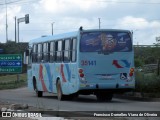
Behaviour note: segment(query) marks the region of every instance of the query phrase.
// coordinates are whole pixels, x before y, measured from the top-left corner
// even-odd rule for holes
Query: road
[[[160,111],[160,102],[152,102],[134,101],[121,99],[113,98],[114,99],[110,102],[100,102],[96,101],[96,97],[94,96],[78,96],[80,97],[75,100],[71,101],[58,101],[56,96],[50,93],[44,93],[44,96],[41,98],[37,98],[34,91],[30,91],[26,87],[22,88],[11,90],[0,90],[0,99],[1,101],[5,101],[17,103],[26,103],[32,106],[46,108],[44,109],[61,110],[80,111]]]

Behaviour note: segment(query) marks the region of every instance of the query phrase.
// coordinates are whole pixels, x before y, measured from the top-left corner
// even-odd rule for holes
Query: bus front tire
[[[42,97],[43,95],[43,91],[38,91],[37,84],[36,85],[36,80],[34,78],[33,82],[33,86],[36,93],[37,98],[38,97]]]

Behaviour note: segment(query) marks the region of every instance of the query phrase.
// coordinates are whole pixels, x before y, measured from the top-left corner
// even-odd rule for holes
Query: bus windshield
[[[97,32],[85,32],[81,34],[80,47],[80,51],[83,52],[130,52],[132,49],[132,42],[131,37],[129,33],[130,32],[113,31],[104,31],[99,32],[99,31]]]

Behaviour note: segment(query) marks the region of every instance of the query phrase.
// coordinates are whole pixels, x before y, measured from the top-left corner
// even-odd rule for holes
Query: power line
[[[6,5],[10,4],[15,3],[23,0],[18,0],[16,1],[6,2],[2,4],[0,4],[1,5],[3,5],[8,4]]]
[[[127,4],[156,4],[154,5],[159,4],[160,4],[160,2],[132,2],[120,1],[122,2],[118,1],[114,1],[104,0],[96,0],[96,2],[101,2],[114,3]]]
[[[17,0],[15,1],[8,2],[5,4],[11,4],[21,2],[27,1],[25,0]]]
[[[41,1],[39,0],[29,0],[31,1],[25,0],[19,0],[15,1],[7,2],[6,4],[9,5],[22,4],[28,4],[26,3]],[[0,5],[5,5],[5,4],[4,2],[3,4],[1,3]]]
[[[152,5],[153,4],[153,5],[157,5],[160,4],[160,2],[128,2],[128,1],[110,1],[110,0],[95,0],[96,2],[105,2],[106,3],[112,4],[112,3],[117,3],[117,4],[143,4],[144,5],[144,4],[149,4]],[[17,0],[17,1],[11,1],[11,2],[7,2],[7,4],[13,4],[14,3],[15,4],[16,3],[17,4],[29,3],[29,2],[32,2],[35,1],[36,2],[36,1],[40,1],[40,0],[31,0],[31,1],[27,1],[27,0]],[[84,0],[83,2],[91,1],[91,0]],[[2,4],[2,3],[0,5],[5,5],[5,3]],[[93,0],[92,0],[93,1]],[[26,2],[25,2],[26,1]]]

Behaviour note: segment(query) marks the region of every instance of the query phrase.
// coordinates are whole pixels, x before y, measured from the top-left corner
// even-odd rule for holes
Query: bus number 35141
[[[81,60],[81,65],[84,66],[96,66],[96,61],[94,60]]]

